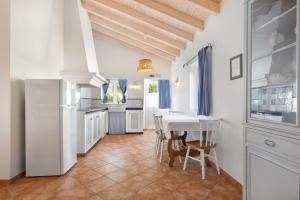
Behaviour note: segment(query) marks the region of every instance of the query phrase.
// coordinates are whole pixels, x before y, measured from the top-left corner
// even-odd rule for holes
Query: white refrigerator
[[[33,80],[26,80],[25,85],[25,102],[26,132],[25,136],[26,156],[26,176],[53,176],[65,174],[77,161],[77,148],[76,117],[77,103],[79,99],[76,84],[74,83],[59,79],[37,79]]]

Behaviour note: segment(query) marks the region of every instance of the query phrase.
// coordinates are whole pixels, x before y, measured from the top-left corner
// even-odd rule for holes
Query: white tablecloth
[[[219,120],[220,118],[202,116],[192,117],[194,116],[182,115],[163,115],[162,120],[162,124],[164,133],[165,133],[167,138],[170,138],[170,131],[188,131],[187,140],[187,141],[200,139],[199,138],[200,136],[199,131],[200,129],[199,120]]]

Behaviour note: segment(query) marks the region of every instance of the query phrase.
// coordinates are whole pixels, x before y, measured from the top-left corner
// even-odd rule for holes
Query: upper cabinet
[[[298,2],[297,0],[253,0],[248,2],[247,7],[247,25],[247,44],[248,84],[248,112],[247,116],[249,120],[259,121],[265,124],[282,124],[294,126],[298,126],[298,101],[297,97],[298,89],[298,43]]]

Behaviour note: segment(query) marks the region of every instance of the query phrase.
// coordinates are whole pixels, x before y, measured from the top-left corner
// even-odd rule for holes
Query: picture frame
[[[230,59],[230,80],[233,80],[238,79],[243,77],[243,58],[242,54],[238,54],[240,55],[235,56]]]

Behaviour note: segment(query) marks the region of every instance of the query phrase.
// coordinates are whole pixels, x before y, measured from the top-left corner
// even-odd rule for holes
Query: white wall
[[[143,90],[143,82],[144,78],[147,78],[149,74],[137,73],[138,60],[144,58],[152,58],[153,64],[155,70],[154,74],[160,74],[161,78],[170,79],[171,75],[171,70],[170,63],[159,58],[148,54],[141,51],[139,51],[108,38],[95,35],[94,38],[96,51],[99,67],[99,73],[106,78],[124,78],[128,79],[128,85],[127,98],[143,98],[144,93]],[[140,88],[135,90],[130,87],[136,80]]]
[[[64,52],[65,56],[64,63],[64,71],[94,72],[98,73],[98,65],[95,50],[92,31],[91,24],[87,14],[86,10],[81,7],[81,0],[64,0],[65,4],[65,13],[64,19],[65,23],[64,34]]]
[[[211,16],[206,23],[205,31],[197,34],[193,43],[188,45],[187,49],[183,53],[172,66],[172,76],[173,82],[178,76],[182,85],[178,88],[172,87],[173,101],[173,109],[184,110],[189,110],[189,72],[188,68],[183,69],[182,65],[193,56],[197,54],[198,50],[209,43],[212,43],[213,47],[212,88],[212,115],[221,117],[225,120],[222,125],[222,136],[219,143],[218,150],[222,168],[228,173],[240,182],[242,182],[242,169],[243,157],[242,148],[243,142],[242,138],[243,132],[242,126],[243,116],[243,109],[244,83],[242,78],[230,82],[230,72],[229,61],[231,57],[243,52],[243,8],[242,1],[238,0],[223,0],[223,4],[220,16]]]
[[[64,61],[63,43],[64,39],[63,32],[64,28],[63,19],[64,15],[63,10],[63,1],[59,0],[29,0],[25,1],[19,0],[12,0],[11,5],[11,75],[11,150],[10,177],[13,177],[23,171],[25,166],[25,106],[24,102],[25,98],[24,83],[24,79],[37,78],[60,78],[59,74],[62,69]]]
[[[63,48],[63,37],[62,33],[63,29],[63,4],[61,0],[28,0],[24,1],[18,0],[11,0],[12,8],[12,63],[14,76],[19,77],[29,76],[32,77],[40,77],[40,75],[58,76],[63,66],[63,59],[64,55]]]
[[[11,100],[10,93],[10,0],[1,0],[0,3],[0,63],[0,112],[1,110],[0,119],[0,179],[8,179],[10,174],[10,130],[10,98]]]
[[[73,11],[78,15],[77,21],[78,33],[87,40],[81,42],[82,52],[70,45],[65,48],[64,38],[69,39],[75,37],[75,42],[77,35],[72,32],[72,28],[74,24],[70,23],[65,27],[65,16],[72,18],[72,15],[67,15],[72,7],[68,5],[65,13],[64,1],[60,0],[29,0],[25,1],[19,0],[4,0],[0,2],[0,74],[0,97],[1,101],[0,108],[1,112],[0,121],[0,179],[8,179],[13,177],[23,171],[25,167],[25,107],[24,103],[25,99],[24,82],[25,79],[41,78],[60,78],[60,73],[64,67],[65,61],[70,70],[74,69],[77,65],[82,66],[86,69],[90,68],[90,71],[98,72],[97,60],[93,48],[93,39],[91,29],[86,26],[90,25],[83,10],[81,14],[86,18],[79,19],[80,1],[69,0],[77,6]],[[73,48],[73,50],[65,60],[64,53]],[[79,57],[81,62],[76,62]],[[64,30],[71,30],[70,33]],[[85,29],[83,32],[81,28]],[[87,56],[89,60],[87,63]]]

